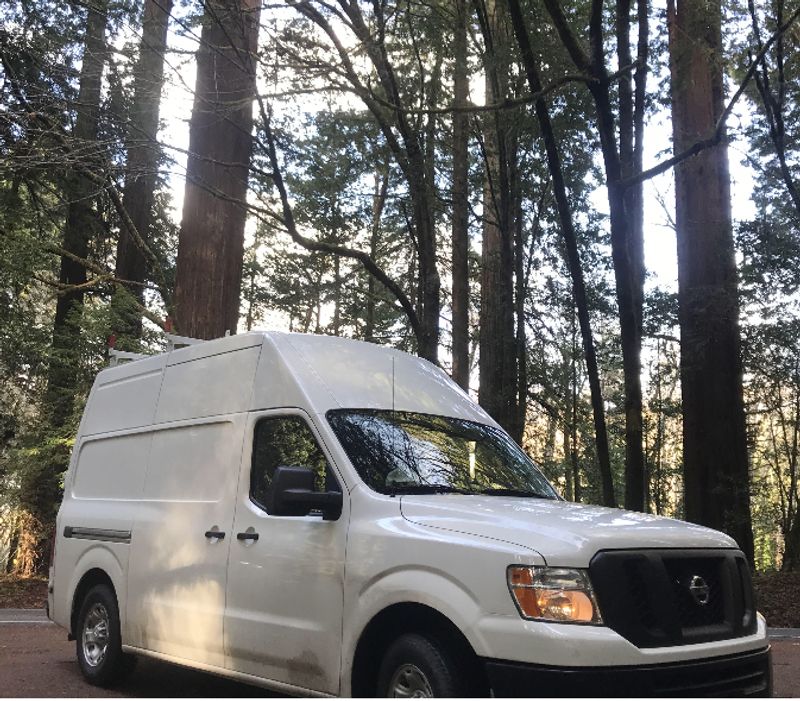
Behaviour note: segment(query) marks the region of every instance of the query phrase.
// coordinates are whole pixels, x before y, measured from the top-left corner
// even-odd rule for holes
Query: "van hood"
[[[444,494],[440,495],[404,495],[401,499],[401,511],[404,518],[419,525],[505,542],[536,552],[551,566],[587,567],[596,551],[610,549],[673,548],[737,548],[735,541],[723,533],[704,527],[668,518],[617,509],[544,499],[474,495]]]

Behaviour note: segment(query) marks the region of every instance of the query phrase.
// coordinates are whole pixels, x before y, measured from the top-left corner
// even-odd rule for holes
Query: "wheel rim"
[[[397,698],[432,698],[434,695],[429,681],[424,673],[416,666],[412,664],[404,664],[394,673],[389,686],[389,696]]]
[[[82,635],[83,656],[88,665],[93,668],[99,666],[103,661],[107,651],[109,639],[109,615],[103,603],[96,603],[91,606],[84,620]]]

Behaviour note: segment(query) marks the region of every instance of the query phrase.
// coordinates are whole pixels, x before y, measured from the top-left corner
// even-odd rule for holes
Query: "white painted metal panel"
[[[146,470],[151,437],[150,432],[142,432],[137,434],[89,440],[82,442],[72,482],[72,496],[77,499],[138,499],[142,492]]]
[[[129,627],[125,643],[192,662],[224,667],[223,626],[228,550],[233,536],[231,532],[245,415],[223,417],[217,422],[157,430],[154,434],[144,494],[132,535],[127,608]],[[225,532],[224,538],[206,537],[207,530]]]
[[[253,383],[261,344],[241,350],[198,358],[189,362],[174,364],[172,357],[166,370],[154,423],[177,421],[247,411],[252,394]],[[175,351],[171,356],[175,356],[185,351]],[[197,347],[192,347],[184,350],[192,350]]]
[[[494,425],[494,421],[457,385],[439,368],[422,359],[394,349],[349,339],[301,334],[286,334],[269,332],[265,350],[254,390],[253,409],[298,405],[311,413],[323,413],[329,409],[343,407],[358,408],[393,409],[457,417]]]
[[[148,425],[152,420],[161,385],[163,369],[166,363],[166,354],[128,363],[104,370],[97,377],[93,391],[87,406],[81,434],[87,435],[136,428]]]

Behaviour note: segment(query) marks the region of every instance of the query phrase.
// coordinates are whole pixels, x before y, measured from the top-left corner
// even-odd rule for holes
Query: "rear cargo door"
[[[216,353],[214,342],[203,343],[170,353],[154,416],[152,445],[141,506],[133,531],[128,579],[128,624],[129,644],[189,661],[223,668],[226,662],[223,647],[223,627],[228,555],[231,544],[234,510],[243,439],[255,372],[260,352],[260,338],[244,336],[235,341],[247,347],[230,352]]]
[[[203,422],[176,426],[154,432],[149,468],[142,502],[132,539],[128,581],[128,644],[186,660],[224,668],[223,623],[228,554],[230,546],[238,467],[245,417],[238,415],[210,419]]]

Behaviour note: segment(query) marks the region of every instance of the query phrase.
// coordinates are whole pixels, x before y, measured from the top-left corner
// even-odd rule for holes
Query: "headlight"
[[[584,570],[530,566],[510,566],[507,571],[507,581],[513,599],[522,617],[527,619],[560,622],[602,624],[602,618],[587,574]]]

